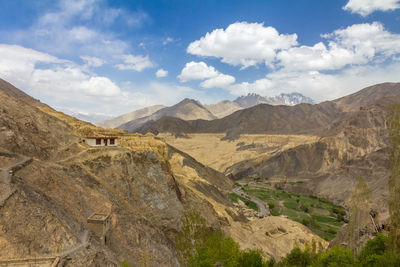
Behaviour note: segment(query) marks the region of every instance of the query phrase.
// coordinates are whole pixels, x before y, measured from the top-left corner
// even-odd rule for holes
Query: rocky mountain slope
[[[390,174],[389,157],[390,145],[386,127],[386,113],[391,105],[400,103],[400,83],[385,83],[369,87],[346,97],[312,106],[309,114],[299,107],[308,106],[304,104],[293,107],[277,107],[262,105],[238,111],[223,119],[211,121],[184,121],[173,118],[164,118],[153,124],[148,126],[147,130],[156,133],[163,133],[169,143],[176,144],[184,151],[194,151],[189,153],[206,164],[211,164],[235,180],[250,177],[257,177],[263,179],[282,179],[289,182],[292,178],[303,180],[300,184],[284,186],[288,190],[312,194],[329,199],[337,204],[350,208],[352,195],[359,177],[363,177],[372,192],[369,210],[376,216],[375,222],[379,228],[379,223],[384,224],[388,216],[387,201],[387,180]],[[205,135],[217,136],[219,132],[226,133],[228,137],[234,137],[233,147],[225,145],[228,149],[226,154],[218,158],[205,156],[204,152],[211,147],[205,148],[203,152],[196,147]],[[288,133],[298,135],[301,131],[310,135],[309,141],[291,146],[285,146],[291,137]],[[361,234],[363,242],[375,234],[376,229],[368,215],[365,230]],[[274,134],[281,134],[281,139],[277,140],[277,147],[268,147],[274,143],[263,141],[250,141],[248,133],[257,134],[259,139],[271,140]],[[219,141],[211,138],[214,148],[222,147],[227,140],[223,138]],[[240,154],[248,156],[240,160]],[[173,135],[191,139],[176,138]]]
[[[161,109],[165,108],[165,106],[161,105],[156,105],[152,106],[146,107],[145,108],[133,111],[134,112],[127,113],[112,119],[106,120],[96,123],[96,125],[97,125],[104,128],[115,128],[121,125],[130,121],[149,116]]]
[[[4,178],[0,188],[2,194],[5,182],[11,190],[0,206],[0,260],[15,258],[28,258],[44,256],[59,256],[63,266],[119,266],[122,261],[141,266],[144,259],[152,265],[167,266],[181,266],[173,240],[181,227],[181,220],[187,211],[198,210],[210,227],[223,229],[234,237],[246,229],[249,236],[262,228],[248,228],[249,220],[235,210],[226,195],[234,184],[224,175],[201,164],[186,154],[168,145],[160,139],[151,135],[129,134],[121,130],[101,128],[78,120],[56,111],[24,94],[11,85],[2,81],[7,86],[8,94],[0,88],[2,103],[0,110],[0,155],[3,169],[13,164],[21,154],[31,159],[15,170],[9,180]],[[250,247],[261,247],[267,252],[266,256],[280,257],[288,252],[302,240],[307,244],[313,239],[324,242],[297,223],[286,224],[287,241],[275,240],[250,243],[243,236],[238,241]],[[105,245],[89,228],[87,219],[92,213],[111,214],[110,232]],[[84,136],[118,136],[119,147],[91,147],[81,141]],[[282,247],[278,255],[272,247]],[[279,224],[284,224],[284,219],[277,218]],[[21,99],[13,96],[23,95]]]
[[[132,132],[137,132],[143,125],[151,123],[165,116],[169,116],[179,118],[185,120],[199,119],[208,120],[216,119],[216,116],[215,116],[198,102],[198,101],[190,99],[186,99],[173,106],[164,108],[159,110],[151,115],[134,120],[128,122],[118,126],[118,128]]]
[[[186,121],[177,118],[169,117],[164,117],[154,123],[150,123],[139,129],[141,133],[151,132],[155,134],[165,132],[180,135],[190,133],[226,133],[227,138],[236,138],[241,134],[294,134],[315,133],[335,120],[341,118],[344,114],[333,102],[325,102],[317,105],[305,104],[301,104],[294,106],[274,106],[265,104],[261,104],[251,108],[237,111],[230,115],[220,119],[209,121],[202,120]]]
[[[259,104],[280,105],[287,105],[291,106],[303,103],[314,104],[314,101],[310,98],[303,95],[299,93],[293,92],[294,93],[287,94],[283,93],[279,95],[275,96],[261,96],[257,94],[253,93],[246,95],[248,96],[243,96],[239,97],[233,101],[243,108],[249,108],[255,106]]]
[[[213,114],[218,118],[222,118],[231,114],[238,110],[244,109],[240,105],[234,102],[227,100],[224,101],[222,101],[216,104],[205,105],[206,108]]]
[[[337,104],[342,110],[347,112],[350,111],[357,111],[360,107],[369,105],[382,98],[392,97],[396,97],[400,95],[400,83],[382,83],[365,88],[353,94],[332,101]]]
[[[206,105],[202,105],[199,101],[191,100],[197,106],[192,110],[186,107],[184,111],[189,114],[183,114],[183,112],[176,111],[177,109],[182,108],[180,103],[163,111],[159,114],[154,116],[150,120],[156,120],[163,116],[177,117],[186,120],[204,119],[208,120],[216,118],[222,118],[229,115],[238,110],[251,107],[263,103],[273,105],[294,105],[302,103],[307,103],[311,104],[315,102],[310,98],[306,97],[299,93],[293,93],[289,94],[282,94],[272,97],[265,97],[255,94],[249,94],[246,96],[242,96],[233,101],[225,100],[215,104]],[[97,125],[106,128],[115,128],[131,121],[150,116],[160,110],[167,107],[160,105],[156,105],[147,107],[113,118],[94,123]],[[67,112],[69,115],[88,121],[95,118],[82,114]],[[199,111],[198,108],[199,108],[208,110],[213,115],[207,114],[207,111]],[[182,102],[190,101],[187,99]]]

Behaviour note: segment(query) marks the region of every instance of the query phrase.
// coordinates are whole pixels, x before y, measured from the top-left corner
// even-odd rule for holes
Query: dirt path
[[[89,232],[86,230],[85,230],[81,237],[81,244],[75,246],[69,249],[64,251],[58,255],[61,258],[63,258],[69,255],[70,254],[75,252],[83,248],[86,248],[89,244]]]
[[[244,193],[240,187],[236,186],[232,191],[233,191],[233,193],[240,195],[244,194],[244,195],[248,196],[249,200],[253,201],[258,206],[259,210],[259,212],[263,214],[265,216],[269,216],[269,212],[267,210],[265,205],[262,201],[258,199],[248,195]]]
[[[1,180],[3,184],[2,189],[0,193],[0,207],[4,206],[5,203],[8,198],[14,193],[14,189],[12,188],[11,181],[12,176],[14,171],[23,165],[32,160],[33,159],[20,155],[18,155],[18,161],[0,169],[1,171]]]

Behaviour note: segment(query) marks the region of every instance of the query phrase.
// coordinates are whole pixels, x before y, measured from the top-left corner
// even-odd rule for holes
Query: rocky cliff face
[[[181,227],[181,219],[188,210],[198,210],[211,228],[221,228],[235,236],[248,227],[242,215],[236,212],[226,195],[234,184],[224,175],[199,163],[191,157],[172,147],[152,135],[129,134],[120,130],[103,129],[70,117],[38,102],[20,99],[15,97],[0,90],[2,101],[0,113],[0,150],[3,181],[0,185],[1,197],[6,196],[0,207],[0,259],[35,257],[54,255],[60,256],[64,266],[119,266],[123,260],[135,265],[181,266],[173,240]],[[111,214],[110,231],[105,245],[90,229],[87,219],[92,213]],[[119,147],[93,148],[82,142],[80,136],[119,136]],[[16,168],[10,176],[7,168],[20,156],[16,154],[29,156],[32,160]],[[267,249],[276,243],[251,244],[252,247],[259,247]],[[299,239],[294,235],[293,242]],[[290,252],[282,249],[281,253]]]

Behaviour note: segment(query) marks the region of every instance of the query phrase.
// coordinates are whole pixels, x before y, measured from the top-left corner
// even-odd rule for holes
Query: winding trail
[[[243,195],[248,196],[249,200],[253,201],[258,206],[259,210],[259,212],[263,214],[265,216],[269,216],[269,212],[268,212],[264,203],[258,199],[251,196],[247,194],[242,191],[241,187],[237,186],[236,185],[232,191],[232,192],[241,196]]]
[[[20,155],[15,155],[18,156],[17,161],[7,166],[0,169],[1,180],[0,201],[0,207],[4,206],[4,205],[7,200],[15,191],[12,187],[11,180],[12,182],[12,177],[14,172],[19,169],[30,163],[32,160],[31,158]],[[82,235],[80,239],[81,239],[81,243],[52,257],[58,257],[58,259],[62,259],[70,254],[75,252],[81,249],[87,248],[89,244],[89,231],[85,230]],[[30,259],[20,259],[16,261],[30,261]],[[8,262],[7,260],[4,262]]]
[[[11,183],[11,179],[14,171],[15,171],[25,166],[26,164],[31,162],[32,160],[31,158],[20,155],[18,155],[18,161],[14,163],[13,163],[6,167],[0,168],[1,172],[1,181],[3,185],[0,194],[0,207],[4,206],[4,205],[6,201],[15,191],[12,187]]]
[[[86,248],[89,244],[89,233],[86,229],[82,235],[81,240],[81,244],[75,246],[70,249],[64,251],[58,255],[61,258],[63,258],[69,255],[70,254],[75,252],[83,248]]]

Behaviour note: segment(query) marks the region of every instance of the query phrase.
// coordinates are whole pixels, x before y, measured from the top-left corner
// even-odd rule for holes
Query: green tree
[[[388,237],[381,234],[379,234],[373,239],[371,239],[367,241],[367,242],[362,249],[358,257],[359,266],[365,267],[376,266],[380,266],[379,264],[381,263],[383,259],[382,258],[387,251],[388,241]]]
[[[228,237],[221,231],[214,231],[202,246],[196,248],[197,253],[192,256],[189,260],[189,266],[213,266],[217,263],[219,263],[223,266],[228,267],[234,267],[238,266],[238,261],[240,249],[239,248],[239,244],[235,242],[232,238]]]
[[[268,266],[268,265],[263,259],[263,254],[262,250],[243,250],[245,251],[241,251],[239,255],[238,262],[239,266],[255,267],[259,267]]]
[[[400,105],[394,105],[389,109],[387,121],[387,125],[392,148],[390,156],[391,170],[391,175],[389,179],[389,202],[390,224],[390,249],[393,254],[397,254],[399,251],[398,243],[399,243],[400,210]]]
[[[211,232],[206,226],[206,220],[196,211],[192,211],[185,214],[183,221],[183,226],[180,232],[175,241],[177,249],[183,261],[188,262],[189,259],[196,254],[196,248],[203,246]]]
[[[320,253],[317,258],[315,262],[310,266],[314,267],[351,267],[355,266],[355,261],[351,250],[336,246],[326,252]]]
[[[358,182],[353,194],[352,199],[352,207],[350,215],[350,219],[346,230],[348,246],[355,254],[359,251],[359,247],[358,243],[360,236],[360,225],[362,222],[363,215],[365,216],[369,216],[369,201],[371,192],[362,176],[357,177]]]
[[[291,266],[306,267],[310,265],[312,261],[312,257],[311,252],[310,250],[306,249],[303,251],[298,247],[296,247],[290,252],[282,262],[283,266]]]

